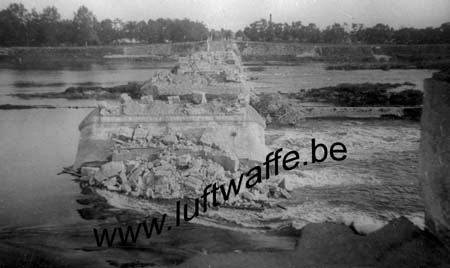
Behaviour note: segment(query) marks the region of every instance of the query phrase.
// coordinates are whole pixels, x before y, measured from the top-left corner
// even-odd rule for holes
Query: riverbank
[[[320,44],[298,43],[253,42],[235,41],[244,64],[261,65],[301,65],[307,62],[325,62],[331,64],[329,68],[339,68],[343,70],[375,68],[377,69],[396,68],[404,69],[417,68],[435,69],[448,63],[450,59],[450,45],[445,44],[433,45],[400,45],[386,44],[374,45],[352,44]],[[119,62],[146,62],[150,64],[175,63],[178,56],[183,56],[196,51],[206,50],[206,42],[188,42],[184,43],[149,44],[145,45],[73,47],[22,47],[0,48],[3,52],[0,61],[0,68],[29,68],[33,66],[37,68],[58,68],[76,65],[83,66],[93,64],[113,64]]]
[[[271,252],[238,252],[195,256],[177,267],[265,267],[269,268],[280,267],[403,267],[445,267],[450,265],[450,259],[448,252],[442,244],[429,233],[421,231],[410,222],[402,217],[392,221],[381,229],[366,236],[360,236],[354,233],[350,228],[340,225],[331,223],[311,224],[304,227],[293,251]]]
[[[310,224],[304,227],[299,234],[291,233],[291,237],[296,244],[294,248],[274,251],[265,250],[247,249],[217,252],[212,248],[206,248],[188,253],[181,259],[174,258],[165,260],[167,264],[155,263],[153,259],[141,253],[144,249],[141,244],[140,249],[134,251],[137,257],[134,261],[128,260],[120,253],[120,248],[99,251],[100,255],[109,257],[109,261],[102,261],[89,257],[82,257],[70,251],[58,254],[53,253],[51,248],[31,246],[25,249],[9,244],[0,243],[0,257],[8,261],[1,267],[92,267],[95,263],[95,267],[127,267],[131,268],[144,267],[269,267],[392,267],[400,268],[405,267],[447,267],[450,263],[448,252],[440,242],[427,232],[420,230],[403,217],[392,221],[381,229],[366,236],[357,235],[350,227],[337,224],[329,223]],[[242,238],[257,237],[240,234],[217,231],[223,235],[228,234],[228,238],[221,238],[231,244],[235,243],[242,244]],[[62,237],[74,235],[74,230],[68,229]],[[188,240],[192,238],[193,232],[185,229]],[[77,234],[77,240],[84,236]],[[211,237],[211,239],[220,239],[220,237]],[[29,243],[35,240],[28,238]]]

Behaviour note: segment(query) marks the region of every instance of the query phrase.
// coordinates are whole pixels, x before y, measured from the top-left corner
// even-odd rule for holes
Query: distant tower
[[[272,19],[272,14],[270,13],[269,19],[269,23],[268,27],[269,33],[268,37],[269,41],[272,41],[273,39],[273,34]]]

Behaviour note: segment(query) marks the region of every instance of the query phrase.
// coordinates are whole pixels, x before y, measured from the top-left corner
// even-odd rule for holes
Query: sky
[[[132,20],[136,21],[161,18],[188,18],[192,20],[204,22],[209,28],[238,30],[261,18],[269,19],[271,13],[274,22],[289,22],[301,20],[303,24],[314,23],[322,28],[333,23],[362,23],[367,26],[372,26],[378,23],[387,24],[395,28],[404,27],[416,27],[420,28],[440,26],[442,23],[450,21],[450,0],[11,0],[0,0],[0,9],[4,9],[12,2],[21,3],[29,10],[35,8],[40,11],[47,6],[55,6],[63,18],[71,19],[75,11],[82,5],[93,11],[98,20],[119,18],[125,21]]]

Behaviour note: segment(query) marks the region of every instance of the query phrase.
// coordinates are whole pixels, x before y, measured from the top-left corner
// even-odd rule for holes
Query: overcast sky
[[[22,2],[28,10],[35,8],[39,11],[46,6],[56,6],[63,18],[72,18],[74,12],[79,6],[84,5],[94,12],[98,20],[109,18],[119,18],[123,20],[144,20],[160,18],[187,18],[205,22],[208,27],[218,29],[223,28],[235,30],[242,28],[250,23],[263,17],[268,19],[271,12],[274,22],[290,22],[300,20],[303,24],[316,23],[320,28],[336,22],[361,23],[371,26],[379,22],[391,25],[396,28],[404,26],[421,27],[438,26],[445,22],[450,21],[450,0],[129,0],[128,0],[0,0],[0,10],[6,7],[12,2]]]

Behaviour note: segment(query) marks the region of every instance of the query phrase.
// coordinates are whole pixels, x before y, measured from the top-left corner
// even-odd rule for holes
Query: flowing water
[[[160,265],[180,262],[191,255],[204,252],[221,252],[235,250],[275,249],[292,248],[295,242],[292,238],[267,235],[256,236],[194,224],[189,224],[178,230],[172,231],[130,247],[107,249],[96,249],[92,231],[92,227],[105,226],[115,227],[121,222],[138,217],[131,211],[122,211],[95,200],[95,195],[85,192],[67,175],[56,175],[62,168],[73,163],[78,143],[78,124],[91,110],[63,108],[69,106],[94,106],[96,101],[79,101],[39,99],[21,100],[8,95],[12,93],[61,91],[70,86],[88,84],[108,86],[149,79],[153,73],[163,69],[122,67],[114,69],[96,67],[91,69],[41,70],[22,70],[0,69],[0,104],[49,104],[61,107],[56,109],[0,110],[0,172],[1,176],[0,199],[0,246],[5,245],[16,247],[27,244],[29,248],[38,248],[53,256],[63,256],[67,264],[82,267],[95,264],[99,267],[148,264]],[[417,180],[418,150],[420,127],[418,122],[377,120],[309,120],[297,128],[275,129],[269,128],[266,132],[266,141],[271,149],[298,150],[303,154],[309,154],[311,138],[328,145],[334,142],[341,142],[347,146],[348,158],[341,162],[327,162],[300,168],[285,176],[294,176],[297,188],[292,192],[292,199],[284,201],[285,210],[271,216],[276,222],[300,228],[309,222],[335,221],[354,225],[362,231],[371,231],[381,226],[389,219],[403,215],[408,217],[419,226],[423,224],[423,210],[420,200]],[[257,77],[256,88],[263,91],[298,88],[309,88],[348,82],[416,82],[431,75],[429,70],[353,71],[326,71],[316,64],[308,66],[292,67],[271,67],[261,72],[249,74]],[[252,218],[236,214],[236,223],[251,224]]]

